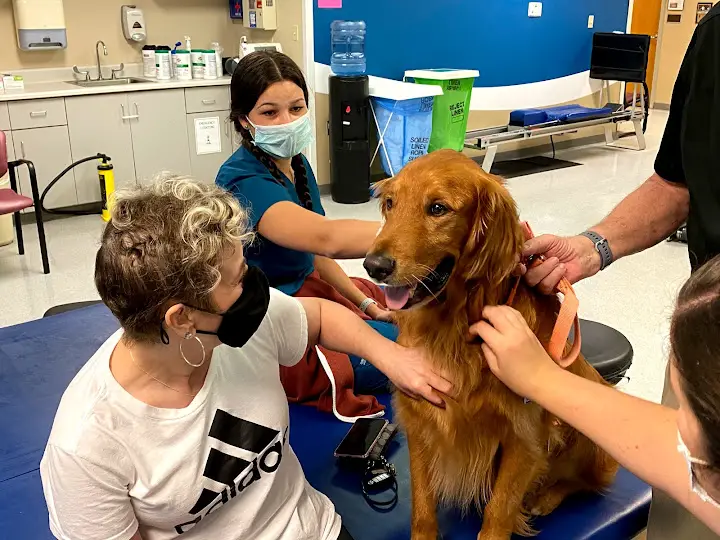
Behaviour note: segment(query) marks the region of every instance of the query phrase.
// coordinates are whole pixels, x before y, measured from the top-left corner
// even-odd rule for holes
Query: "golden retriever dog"
[[[506,304],[516,279],[512,274],[524,240],[516,206],[500,178],[485,173],[477,163],[458,152],[443,149],[409,163],[397,176],[376,185],[385,222],[364,263],[371,277],[387,285],[388,306],[396,311],[401,345],[424,348],[434,365],[449,373],[454,384],[453,396],[446,396],[444,409],[396,392],[393,407],[408,440],[412,489],[412,540],[436,540],[438,533],[436,506],[440,502],[466,508],[485,508],[479,540],[506,540],[514,533],[531,536],[530,516],[550,514],[568,495],[580,491],[603,491],[613,480],[618,464],[591,441],[532,402],[528,404],[495,377],[484,360],[479,343],[469,340],[469,325],[480,320],[483,306]],[[542,295],[520,283],[512,306],[521,312],[542,343],[547,343],[554,327],[559,298]],[[581,356],[567,369],[589,380],[601,382],[603,378]]]

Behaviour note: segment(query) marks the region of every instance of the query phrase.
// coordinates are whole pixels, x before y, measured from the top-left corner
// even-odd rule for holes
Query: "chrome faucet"
[[[98,77],[91,80],[103,80],[104,78],[102,74],[102,71],[100,57],[99,46],[102,45],[104,57],[108,55],[107,49],[105,43],[100,39],[96,44],[96,51],[97,65]]]

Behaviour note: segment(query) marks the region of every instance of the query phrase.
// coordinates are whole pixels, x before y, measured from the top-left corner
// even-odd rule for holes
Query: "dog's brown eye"
[[[429,206],[428,211],[432,216],[437,217],[445,215],[448,211],[447,207],[439,203],[433,203]]]
[[[385,210],[388,211],[392,209],[393,203],[392,199],[388,198],[385,201]]]

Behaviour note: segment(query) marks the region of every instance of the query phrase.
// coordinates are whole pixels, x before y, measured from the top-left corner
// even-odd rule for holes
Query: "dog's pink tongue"
[[[385,290],[386,302],[389,309],[394,310],[401,310],[407,303],[409,299],[410,293],[409,289],[406,287],[387,287]]]

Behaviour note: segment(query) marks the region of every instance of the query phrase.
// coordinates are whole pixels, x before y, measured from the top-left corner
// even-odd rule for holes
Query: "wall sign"
[[[713,5],[710,1],[706,3],[698,3],[696,10],[696,24],[698,24],[703,17],[712,9]]]
[[[668,10],[671,11],[682,11],[684,8],[684,0],[668,0]]]

